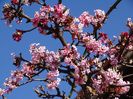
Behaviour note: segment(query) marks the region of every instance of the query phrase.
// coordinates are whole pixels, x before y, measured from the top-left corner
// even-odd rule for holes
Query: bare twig
[[[26,82],[19,84],[19,86],[22,86],[35,81],[42,81],[46,82],[48,80],[46,79],[31,79]]]
[[[32,28],[27,30],[23,30],[23,33],[30,32],[36,29],[38,27],[34,27]]]
[[[58,0],[58,4],[61,4],[62,2],[62,0]]]
[[[133,76],[133,74],[131,74],[123,76],[123,78],[125,78]]]
[[[106,14],[106,16],[102,22],[102,24],[104,24],[106,20],[113,10],[116,9],[117,5],[123,0],[116,0],[116,1],[109,9]],[[93,34],[97,40],[97,30],[101,28],[101,26],[97,25],[99,26],[93,26]]]

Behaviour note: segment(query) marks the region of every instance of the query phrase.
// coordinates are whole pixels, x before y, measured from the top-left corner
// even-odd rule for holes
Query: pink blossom
[[[58,5],[54,5],[54,12],[60,16],[62,16],[63,13],[66,7],[62,4],[56,4]]]
[[[69,14],[69,9],[68,9],[62,4],[56,4],[58,5],[54,5],[54,10],[53,8],[54,11],[52,13],[53,20],[60,25],[60,23],[62,23],[66,21],[67,17]]]
[[[92,19],[92,23],[95,27],[96,26],[100,25],[101,28],[102,24],[102,23],[106,16],[104,11],[103,11],[99,9],[95,10],[94,9],[95,15]]]
[[[92,84],[93,88],[95,88],[97,92],[97,93],[101,94],[106,90],[104,90],[106,86],[105,84],[103,87],[102,82],[101,76],[99,79],[95,79],[94,77],[93,82],[93,86]]]
[[[59,84],[61,80],[60,78],[57,78],[57,80],[54,80],[47,84],[47,87],[50,89],[56,89],[54,88],[58,87]]]
[[[101,75],[96,78],[93,78],[93,86],[96,90],[98,93],[102,94],[102,93],[107,91],[107,90],[110,86],[111,85],[119,85],[117,86],[121,85],[119,86],[129,84],[129,82],[123,81],[121,74],[116,71],[117,70],[111,69],[106,70],[108,71],[103,71],[102,73],[102,77]],[[128,92],[130,88],[129,86],[125,86],[121,87],[115,87],[114,92],[118,94],[122,94]]]
[[[95,10],[94,9],[95,15],[95,16],[98,20],[99,18],[99,21],[103,21],[103,20],[105,17],[105,12],[99,9]]]
[[[82,38],[82,40],[81,38],[83,45],[84,43],[87,49],[87,51],[92,53],[93,52],[97,54],[105,54],[109,49],[109,47],[104,45],[105,44],[102,44],[101,40],[96,40],[91,34],[90,36],[86,34],[81,33],[83,34],[81,34]]]
[[[50,13],[52,11],[50,5],[46,5],[48,6],[42,6],[42,8],[40,8],[40,12]]]
[[[52,51],[48,53],[45,59],[46,65],[47,63],[50,67],[50,70],[56,70],[58,67],[60,63],[60,57],[58,52],[56,53]]]
[[[103,74],[104,74],[106,79],[106,83],[109,83],[110,85],[114,84],[117,80],[121,78],[121,77],[120,73],[116,73],[118,72],[112,69],[108,69],[108,70],[103,72]]]
[[[125,86],[121,87],[116,87],[115,90],[117,94],[123,94],[128,92],[130,88],[130,86]],[[117,86],[122,85],[130,84],[130,82],[126,81],[128,82],[124,81],[122,80],[124,79],[120,79],[118,80],[116,85],[119,85]]]
[[[33,24],[35,27],[38,26],[39,20],[40,22],[40,17],[39,12],[35,12],[34,17],[32,20]]]
[[[48,17],[48,13],[45,11],[44,10],[44,6],[41,10],[41,12],[35,12],[34,18],[32,20],[34,26],[37,27],[37,26],[43,28],[48,22],[49,21]]]
[[[30,49],[31,50],[29,50],[32,56],[32,63],[36,64],[40,62],[42,58],[45,58],[47,51],[45,47],[46,46],[39,46],[39,44],[31,44]]]
[[[23,72],[21,71],[14,71],[11,73],[11,77],[7,78],[5,83],[3,84],[6,86],[11,89],[14,89],[18,87],[19,83],[23,78]]]
[[[25,75],[31,77],[34,73],[35,75],[35,71],[34,68],[36,68],[32,65],[30,65],[26,63],[24,63],[23,66],[22,71]]]
[[[129,44],[127,47],[128,50],[133,51],[133,44]]]
[[[110,55],[110,63],[112,66],[116,66],[118,63],[118,57],[114,56],[115,55]]]
[[[53,71],[50,71],[47,75],[48,80],[49,79],[53,79],[58,76],[59,76],[59,71],[57,70]]]
[[[89,15],[89,13],[85,11],[85,12],[82,13],[79,17],[80,22],[85,26],[87,26],[91,23],[92,19],[92,17],[93,16]]]
[[[80,23],[79,24],[79,19],[75,18],[70,25],[71,26],[65,27],[67,28],[65,29],[70,31],[72,35],[72,39],[76,39],[81,32],[83,32],[83,30],[84,24]]]

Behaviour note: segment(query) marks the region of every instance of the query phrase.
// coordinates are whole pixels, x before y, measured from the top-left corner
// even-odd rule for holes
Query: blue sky
[[[49,50],[53,50],[56,51],[61,45],[59,41],[52,38],[50,37],[52,36],[44,36],[42,35],[36,30],[32,32],[25,34],[20,42],[16,42],[12,40],[12,33],[15,32],[15,29],[27,29],[31,27],[33,25],[29,24],[16,25],[14,21],[12,24],[12,27],[9,27],[4,24],[4,21],[0,21],[0,80],[0,87],[2,87],[3,81],[4,83],[6,77],[10,76],[11,69],[12,70],[16,69],[15,68],[12,64],[12,58],[10,54],[13,52],[17,54],[18,54],[21,52],[25,58],[30,59],[29,49],[29,45],[32,43],[40,43],[41,45],[45,45]],[[133,18],[133,12],[132,14],[133,8],[132,3],[133,5],[133,0],[122,0],[122,2],[118,5],[117,9],[112,12],[108,19],[105,23],[103,28],[99,31],[107,33],[111,38],[113,35],[117,35],[120,33],[124,31],[128,31],[128,29],[126,26],[126,21],[128,17],[129,17]],[[96,9],[100,9],[105,11],[106,12],[109,8],[116,0],[63,0],[63,4],[70,8],[70,13],[74,16],[78,17],[83,11],[88,11],[92,14],[94,14],[93,10],[94,11]],[[37,86],[39,84],[37,83],[32,83],[34,84],[29,84],[25,86],[19,87],[21,88],[16,89],[11,93],[8,96],[7,94],[8,99],[32,99],[38,99],[37,95],[33,92],[33,88]],[[29,16],[33,17],[34,13],[34,11],[38,11],[39,9],[39,7],[35,5],[34,5],[31,7],[25,6],[24,9],[26,9],[25,14],[26,12]],[[5,3],[11,1],[9,0],[0,0],[0,9],[1,9],[0,13],[0,17],[2,17],[2,8]],[[45,0],[49,3],[48,4],[52,5],[56,3],[58,1],[56,0]]]

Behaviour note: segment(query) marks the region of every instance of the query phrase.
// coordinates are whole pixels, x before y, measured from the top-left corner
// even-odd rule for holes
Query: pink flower
[[[118,63],[118,57],[114,56],[115,55],[110,55],[110,63],[112,66],[116,66]]]
[[[32,63],[36,64],[40,62],[41,60],[42,59],[46,57],[47,50],[46,50],[45,46],[39,46],[39,44],[31,44],[30,49],[31,50],[29,50],[32,56]]]
[[[103,72],[104,75],[106,79],[106,83],[109,83],[110,85],[115,84],[116,81],[121,78],[121,77],[120,73],[116,73],[118,72],[112,69],[108,69],[108,70]]]
[[[26,63],[24,63],[23,66],[22,71],[26,76],[30,77],[34,74],[35,74],[34,66],[32,65],[30,65]]]
[[[111,69],[106,70],[108,71],[102,71],[102,75],[97,75],[97,77],[94,77],[93,80],[93,86],[99,94],[101,94],[108,91],[107,89],[111,86],[109,85],[119,85],[117,86],[121,85],[119,86],[129,84],[129,82],[127,82],[123,81],[121,74],[116,71],[117,70]],[[122,94],[128,92],[130,88],[129,86],[125,86],[121,87],[115,87],[113,91],[117,94]]]
[[[54,80],[47,84],[47,87],[50,89],[56,89],[54,88],[58,87],[59,84],[61,80],[60,78],[57,78],[57,80]]]
[[[89,15],[89,13],[85,11],[85,12],[82,13],[79,17],[80,22],[85,26],[87,26],[91,23],[92,19],[92,17],[93,16]]]
[[[87,51],[92,53],[93,52],[97,54],[105,54],[109,49],[109,47],[104,45],[105,44],[102,44],[101,40],[96,40],[91,34],[90,36],[86,34],[83,33],[81,34],[82,38],[81,40],[84,45],[85,43],[85,45],[87,49]]]
[[[128,92],[130,88],[130,86],[124,86],[122,87],[117,87],[115,88],[115,92],[118,94],[123,94]],[[118,80],[116,85],[119,85],[117,86],[122,85],[130,84],[130,82],[126,81],[128,82],[124,81],[122,80],[124,79],[120,79]]]
[[[101,28],[102,24],[102,23],[106,16],[104,11],[103,11],[99,9],[95,10],[94,9],[95,15],[92,19],[92,24],[95,26],[100,26]]]
[[[7,78],[5,83],[3,84],[6,86],[10,89],[12,90],[13,89],[17,88],[19,84],[19,83],[23,78],[23,72],[21,71],[14,71],[11,73],[11,77]]]
[[[49,79],[53,79],[58,76],[59,76],[59,71],[57,70],[53,71],[50,71],[47,75],[48,80]]]
[[[103,20],[105,17],[105,12],[99,9],[95,10],[94,9],[95,15],[95,17],[98,19],[102,19],[98,21],[103,21]]]
[[[50,13],[52,10],[50,6],[48,5],[46,6],[42,6],[42,9],[41,7],[40,12]]]
[[[56,4],[58,5],[54,5],[54,10],[53,8],[52,15],[53,21],[54,21],[59,24],[59,25],[64,23],[68,17],[67,17],[69,14],[69,9],[68,9],[62,4]]]
[[[34,17],[32,20],[33,24],[35,27],[38,26],[40,19],[40,17],[39,12],[35,12]]]
[[[62,4],[58,4],[54,6],[54,12],[57,14],[61,17],[66,7]]]
[[[35,27],[39,27],[43,29],[44,28],[45,30],[44,26],[47,25],[47,24],[49,20],[48,17],[49,19],[48,14],[46,11],[43,11],[47,9],[44,9],[44,6],[41,10],[41,12],[35,12],[34,18],[32,20],[33,24]]]

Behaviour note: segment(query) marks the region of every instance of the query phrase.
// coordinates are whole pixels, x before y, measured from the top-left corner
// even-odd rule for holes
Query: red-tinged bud
[[[121,36],[128,38],[129,37],[129,33],[127,32],[123,32],[122,31]]]
[[[12,0],[11,2],[14,4],[18,4],[19,2],[19,0]]]
[[[98,34],[100,35],[99,36],[104,38],[105,39],[109,38],[108,37],[107,34],[106,34],[102,32]]]
[[[23,31],[21,30],[17,30],[12,36],[14,40],[18,42],[19,41],[21,40],[23,33]]]

